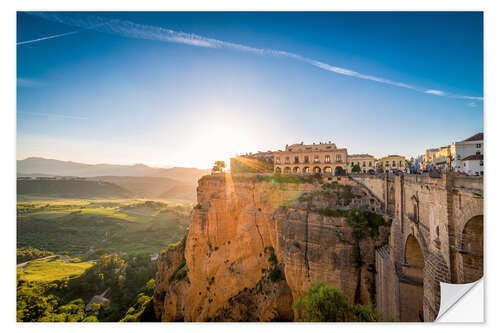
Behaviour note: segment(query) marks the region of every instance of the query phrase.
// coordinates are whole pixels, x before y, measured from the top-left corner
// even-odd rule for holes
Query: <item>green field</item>
[[[98,258],[101,254],[114,252],[126,254],[148,254],[159,253],[166,247],[182,238],[189,224],[191,205],[178,205],[165,201],[154,201],[122,199],[123,200],[69,200],[17,202],[17,248],[31,247],[60,254],[66,253],[70,255],[85,258]]]
[[[79,276],[88,268],[92,267],[93,263],[91,262],[85,262],[67,263],[57,256],[51,258],[35,260],[30,262],[23,267],[17,267],[17,273],[18,279],[37,282],[48,282]]]

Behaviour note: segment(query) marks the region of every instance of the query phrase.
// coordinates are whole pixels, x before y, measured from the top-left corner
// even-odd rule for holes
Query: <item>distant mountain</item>
[[[18,175],[43,174],[47,175],[60,176],[86,177],[109,176],[149,177],[165,177],[188,183],[195,184],[200,177],[209,173],[211,171],[194,168],[184,168],[180,167],[166,168],[154,168],[143,164],[127,165],[101,164],[88,164],[35,157],[32,157],[17,161],[17,171]]]
[[[130,165],[96,164],[95,165],[50,159],[33,157],[17,161],[17,177],[46,177],[50,176],[63,177],[85,177],[88,182],[76,181],[46,181],[31,182],[23,180],[18,180],[18,194],[29,194],[55,196],[62,196],[66,194],[71,197],[97,197],[104,196],[178,199],[196,201],[196,192],[197,182],[200,177],[211,172],[203,169],[175,167],[171,168],[154,168],[142,164]],[[82,185],[82,189],[73,188]],[[110,185],[117,187],[112,189]],[[101,184],[109,184],[105,186]]]

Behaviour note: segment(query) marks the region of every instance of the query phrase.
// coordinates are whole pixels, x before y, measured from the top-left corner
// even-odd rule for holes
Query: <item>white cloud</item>
[[[430,94],[436,95],[439,96],[443,96],[446,94],[443,91],[430,89],[429,90],[425,90],[425,93]]]
[[[467,104],[467,106],[472,107],[476,107],[477,104],[475,102],[471,102]]]
[[[114,19],[109,20],[98,16],[90,16],[82,17],[63,15],[65,14],[43,12],[37,13],[30,12],[33,14],[49,20],[84,29],[90,29],[107,33],[115,34],[126,37],[184,44],[198,47],[213,48],[223,48],[252,53],[257,55],[281,57],[285,57],[310,64],[318,68],[339,74],[413,90],[424,93],[462,99],[468,99],[481,100],[484,98],[470,96],[450,95],[440,90],[419,88],[409,84],[395,81],[388,79],[360,73],[353,70],[338,67],[316,60],[305,57],[301,55],[279,50],[257,48],[240,44],[219,40],[198,35],[171,30],[156,26],[152,26],[139,24],[129,21]],[[46,38],[56,38],[54,36]]]

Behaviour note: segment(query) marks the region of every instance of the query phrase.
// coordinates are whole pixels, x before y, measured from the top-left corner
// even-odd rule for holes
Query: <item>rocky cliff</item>
[[[376,247],[384,245],[388,238],[389,222],[376,213],[381,213],[381,203],[358,184],[352,182],[346,177],[336,177],[334,183],[323,183],[314,178],[274,177],[259,175],[239,175],[222,174],[204,177],[198,182],[198,204],[192,212],[190,229],[184,241],[164,252],[159,259],[154,302],[156,315],[163,321],[247,321],[298,320],[300,315],[292,306],[311,282],[320,281],[342,289],[350,302],[368,304],[374,302],[374,251]]]

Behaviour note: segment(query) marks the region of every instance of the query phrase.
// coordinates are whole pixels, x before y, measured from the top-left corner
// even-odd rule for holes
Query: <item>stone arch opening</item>
[[[291,168],[289,167],[285,167],[284,170],[285,175],[286,174],[290,174],[291,172]]]
[[[338,166],[335,169],[335,175],[343,175],[345,174],[345,170],[342,167]]]
[[[308,167],[304,167],[303,169],[303,173],[306,174],[310,173],[310,168]]]
[[[280,167],[276,167],[275,172],[275,173],[279,173],[280,174],[282,172]]]
[[[319,166],[315,166],[313,169],[314,174],[315,173],[319,173],[317,174],[321,173],[321,168]]]
[[[332,168],[329,166],[328,166],[324,168],[323,171],[323,172],[327,174],[331,174],[332,172]]]
[[[470,219],[465,225],[462,234],[461,247],[463,274],[463,283],[469,283],[479,280],[483,275],[483,215],[479,215]]]
[[[424,289],[423,287],[424,271],[425,262],[423,253],[417,239],[411,234],[407,239],[405,247],[404,258],[404,262],[402,265],[403,277],[400,281],[400,318],[402,322],[416,322],[423,321],[423,303]]]
[[[298,167],[294,167],[293,169],[293,173],[300,173],[300,168]]]

